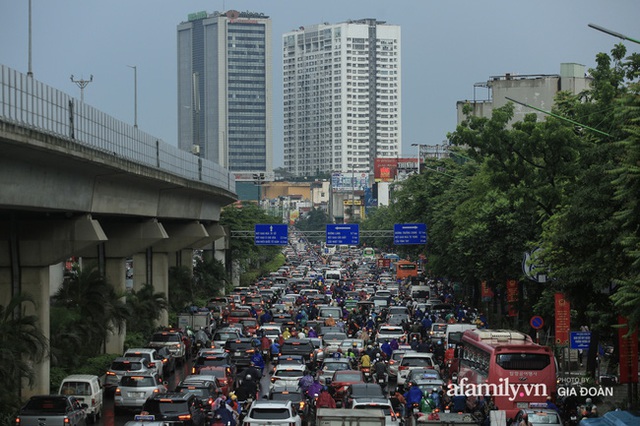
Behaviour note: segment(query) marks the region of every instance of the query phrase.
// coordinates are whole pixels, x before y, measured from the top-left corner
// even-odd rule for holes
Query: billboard
[[[374,161],[374,180],[377,182],[389,182],[406,179],[409,175],[418,173],[418,160],[415,158],[376,158]]]
[[[333,173],[331,180],[332,191],[342,191],[346,192],[355,190],[362,191],[369,186],[369,177],[368,173],[358,172],[353,173]]]

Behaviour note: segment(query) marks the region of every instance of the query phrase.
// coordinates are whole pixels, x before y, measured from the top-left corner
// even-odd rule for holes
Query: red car
[[[205,376],[215,376],[217,384],[224,394],[228,396],[228,393],[234,389],[234,380],[232,370],[230,367],[224,366],[209,366],[207,367],[203,367],[199,370],[199,374]]]
[[[330,391],[335,401],[337,406],[341,406],[346,392],[349,386],[356,383],[365,383],[363,372],[356,370],[339,370],[334,373],[331,379],[327,379],[327,385],[331,385]]]

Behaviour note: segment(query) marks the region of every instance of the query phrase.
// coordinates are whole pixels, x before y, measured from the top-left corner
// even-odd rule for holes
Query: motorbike
[[[262,349],[261,352],[263,358],[266,364],[267,362],[268,364],[270,357],[270,349]]]
[[[365,380],[365,382],[370,382],[371,380],[371,368],[369,367],[361,367],[361,372],[362,370]]]

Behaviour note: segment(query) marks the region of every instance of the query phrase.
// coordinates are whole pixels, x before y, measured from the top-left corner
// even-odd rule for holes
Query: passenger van
[[[94,424],[102,414],[103,404],[103,390],[98,377],[94,375],[83,375],[80,374],[67,376],[61,383],[58,394],[73,396],[82,404],[88,404],[86,409],[87,416]]]
[[[462,334],[466,330],[470,330],[478,328],[476,325],[467,323],[456,323],[454,324],[447,324],[445,335],[445,339],[448,344],[454,344],[461,343]],[[453,333],[458,337],[451,340],[450,336]]]

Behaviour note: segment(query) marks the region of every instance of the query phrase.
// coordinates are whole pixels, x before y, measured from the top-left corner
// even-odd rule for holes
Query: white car
[[[271,378],[270,388],[273,388],[277,386],[297,386],[300,379],[304,376],[304,372],[306,371],[306,365],[278,365],[275,369]]]
[[[259,400],[253,402],[249,409],[247,414],[243,422],[243,426],[281,425],[292,426],[301,426],[302,422],[300,415],[296,411],[291,401],[269,401]]]
[[[164,368],[163,357],[159,355],[156,349],[148,348],[130,348],[124,353],[123,357],[141,357],[147,360],[148,366],[151,370],[156,372],[160,377],[164,377],[165,373]]]
[[[413,353],[407,353],[403,356],[399,366],[397,378],[397,385],[404,385],[408,374],[410,370],[420,368],[435,368],[435,364],[432,353],[422,353],[417,352]]]
[[[400,414],[395,412],[389,399],[383,398],[363,398],[359,399],[353,399],[351,407],[352,409],[361,410],[382,410],[385,416],[385,426],[400,426],[402,419]]]
[[[147,399],[155,393],[167,393],[167,382],[163,382],[157,374],[153,373],[146,373],[142,374],[136,373],[128,373],[123,375],[118,386],[115,391],[114,400],[114,411],[119,411],[123,409],[138,409],[142,407]]]

